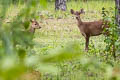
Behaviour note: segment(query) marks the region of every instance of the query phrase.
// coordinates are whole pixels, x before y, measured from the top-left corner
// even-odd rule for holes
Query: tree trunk
[[[66,4],[66,0],[55,0],[55,10],[59,10],[66,11],[67,7]]]
[[[87,0],[82,0],[85,2],[87,2]]]
[[[116,12],[115,17],[116,17],[116,21],[120,29],[120,0],[115,0],[116,7],[116,11],[114,12]]]

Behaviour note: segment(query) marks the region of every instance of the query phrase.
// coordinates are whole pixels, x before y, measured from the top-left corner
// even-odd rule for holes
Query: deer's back
[[[91,36],[96,36],[101,34],[103,30],[103,26],[102,28],[103,22],[101,21],[96,21],[94,22],[83,22],[83,24],[79,25],[79,28],[82,34],[85,34]]]

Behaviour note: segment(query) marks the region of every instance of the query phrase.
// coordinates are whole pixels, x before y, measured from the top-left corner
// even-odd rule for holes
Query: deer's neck
[[[77,18],[77,21],[79,26],[82,25],[83,22],[82,21],[80,18]]]
[[[35,29],[31,27],[30,30],[30,32],[34,33],[35,31]]]

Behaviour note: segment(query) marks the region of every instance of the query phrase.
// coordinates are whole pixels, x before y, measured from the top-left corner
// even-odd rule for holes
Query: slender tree
[[[119,26],[120,29],[120,0],[115,0],[116,8],[116,12],[115,17],[116,15],[116,21]]]
[[[82,0],[85,2],[87,2],[87,0]]]
[[[55,0],[55,10],[59,10],[66,11],[67,7],[66,2],[66,0]]]

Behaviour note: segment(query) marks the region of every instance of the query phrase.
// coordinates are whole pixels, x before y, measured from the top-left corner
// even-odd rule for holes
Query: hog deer
[[[90,36],[97,36],[103,33],[104,28],[108,28],[108,27],[107,23],[106,25],[107,21],[105,22],[102,20],[90,22],[83,22],[80,17],[81,14],[85,13],[83,9],[82,9],[79,11],[74,11],[72,8],[71,10],[71,14],[75,15],[76,18],[78,23],[78,27],[81,33],[84,37],[86,41],[85,46],[85,51],[88,51],[89,40]]]
[[[34,33],[35,31],[35,29],[40,29],[41,27],[38,22],[34,19],[35,20],[30,20],[32,24],[31,25],[29,32]]]

